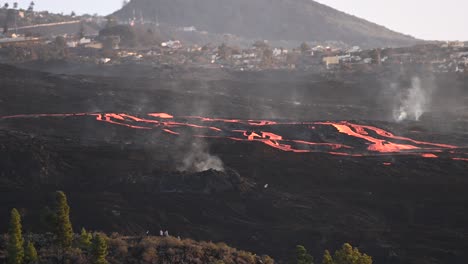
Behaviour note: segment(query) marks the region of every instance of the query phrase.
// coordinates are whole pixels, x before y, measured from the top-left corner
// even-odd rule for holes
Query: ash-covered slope
[[[114,14],[121,19],[127,19],[142,15],[145,20],[150,20],[177,26],[194,26],[198,29],[214,33],[229,33],[252,39],[308,41],[342,41],[349,44],[367,47],[396,46],[410,45],[418,41],[415,38],[392,31],[386,28],[351,15],[339,11],[311,0],[172,0],[132,0],[129,4]]]

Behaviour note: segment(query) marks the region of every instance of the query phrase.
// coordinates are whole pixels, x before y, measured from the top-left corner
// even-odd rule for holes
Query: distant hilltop
[[[365,48],[405,46],[412,45],[420,41],[413,37],[399,33],[357,17],[339,11],[311,0],[176,0],[132,0],[120,10],[113,14],[121,20],[139,19],[159,23],[163,23],[178,27],[187,27],[218,34],[231,34],[250,39],[261,39],[275,41],[279,40],[296,41],[339,41],[351,45],[358,45]]]

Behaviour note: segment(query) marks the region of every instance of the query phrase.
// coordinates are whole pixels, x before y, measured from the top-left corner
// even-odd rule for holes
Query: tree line
[[[74,234],[70,218],[70,210],[65,193],[61,191],[57,191],[55,199],[56,203],[52,221],[54,222],[54,239],[55,245],[59,258],[59,262],[64,263],[66,253],[74,247],[76,247],[88,253],[91,263],[96,264],[107,264],[106,255],[107,257],[107,242],[104,236],[98,233],[90,234],[83,227],[79,239],[74,239]],[[35,264],[39,262],[38,254],[33,241],[28,240],[26,243],[22,233],[21,217],[17,209],[13,208],[11,211],[10,222],[7,245],[7,264]]]
[[[360,252],[359,249],[352,246],[348,243],[345,243],[341,249],[336,250],[332,256],[329,250],[325,250],[322,260],[321,264],[372,264],[373,262],[371,257],[366,254]],[[300,264],[314,264],[314,258],[309,254],[304,246],[298,245],[296,248],[296,258],[295,263]]]

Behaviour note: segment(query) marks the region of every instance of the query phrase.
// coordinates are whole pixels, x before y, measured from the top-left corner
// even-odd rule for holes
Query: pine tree
[[[297,264],[313,264],[313,258],[311,255],[307,253],[307,251],[304,246],[300,245],[297,245],[296,248],[296,252]]]
[[[323,257],[322,264],[335,264],[335,262],[334,262],[332,257],[329,251],[327,250],[326,249]]]
[[[10,224],[9,231],[9,238],[7,247],[8,255],[8,259],[7,264],[22,264],[24,259],[24,250],[23,246],[24,242],[22,235],[21,217],[19,213],[16,209],[12,209],[11,214]]]
[[[106,257],[108,253],[107,242],[105,238],[101,235],[100,234],[96,234],[93,240],[93,245],[92,263],[95,264],[108,264]]]
[[[365,254],[360,253],[358,249],[359,248],[353,248],[349,243],[345,243],[342,247],[341,249],[336,251],[333,258],[336,264],[372,264],[372,258],[369,256]]]
[[[80,248],[84,250],[88,250],[91,248],[92,242],[92,236],[91,234],[87,232],[85,228],[82,228],[81,231],[79,243]]]
[[[340,250],[335,251],[334,256],[334,260],[335,260],[337,264],[354,264],[357,260],[357,258],[355,258],[353,252],[353,248],[349,243],[345,243]]]
[[[28,242],[25,249],[25,263],[28,264],[33,264],[38,262],[38,256],[37,251],[33,243],[29,241]]]
[[[32,1],[29,6],[27,10],[29,12],[33,12],[34,10],[35,3]]]
[[[67,249],[71,247],[72,243],[73,235],[73,231],[71,223],[69,217],[70,208],[67,202],[66,195],[61,191],[57,191],[57,202],[56,215],[57,219],[56,228],[56,236],[59,244],[63,249]]]
[[[371,257],[366,254],[362,254],[359,256],[358,263],[359,264],[372,264],[373,262],[372,257]]]

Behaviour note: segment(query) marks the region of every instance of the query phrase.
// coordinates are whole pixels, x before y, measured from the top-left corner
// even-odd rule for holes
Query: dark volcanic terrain
[[[146,67],[141,65],[112,67],[83,65],[59,64],[47,67],[34,66],[46,72],[1,65],[0,124],[0,207],[21,207],[26,223],[37,232],[46,229],[41,219],[51,192],[62,188],[68,195],[75,229],[85,226],[95,230],[116,231],[131,235],[168,229],[172,234],[202,240],[225,241],[236,247],[270,255],[279,260],[287,260],[295,244],[303,244],[319,257],[325,248],[334,249],[345,242],[350,242],[374,257],[377,263],[464,263],[468,246],[468,192],[468,158],[467,77],[453,74],[433,75],[417,69],[320,75],[297,71],[233,72],[220,70]],[[393,121],[399,94],[409,88],[414,77],[420,78],[421,86],[430,91],[424,113],[418,121]],[[7,210],[0,210],[0,226],[6,227]]]

